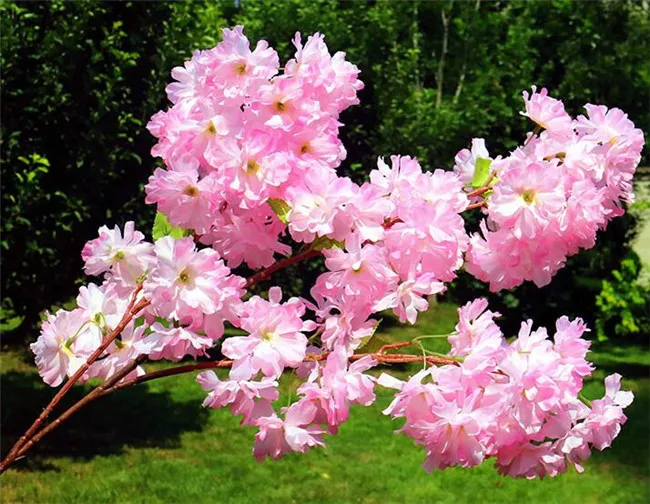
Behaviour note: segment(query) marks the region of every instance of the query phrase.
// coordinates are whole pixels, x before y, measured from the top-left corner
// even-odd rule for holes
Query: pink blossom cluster
[[[488,311],[486,299],[478,299],[459,309],[459,322],[449,340],[452,354],[461,358],[461,364],[426,368],[404,382],[382,373],[377,383],[399,390],[384,414],[406,419],[400,431],[426,449],[425,468],[429,471],[453,466],[472,467],[493,456],[499,472],[510,476],[531,478],[557,475],[572,465],[582,473],[581,462],[589,456],[592,448],[602,450],[609,446],[627,419],[622,410],[632,402],[633,393],[620,391],[621,375],[615,374],[605,378],[606,396],[587,405],[579,397],[584,378],[591,375],[594,367],[585,359],[590,343],[581,337],[587,329],[581,319],[570,321],[566,316],[557,320],[553,341],[542,327],[532,331],[532,321],[523,322],[516,340],[508,343],[493,319],[500,314]]]
[[[71,311],[60,310],[54,314],[48,314],[39,338],[32,346],[40,374],[49,385],[58,386],[66,376],[72,376],[100,345],[103,339],[120,324],[130,302],[146,299],[151,303],[139,318],[130,321],[97,361],[83,374],[82,381],[94,377],[106,379],[138,356],[145,355],[154,360],[161,359],[177,361],[186,356],[196,357],[204,354],[223,334],[225,321],[236,320],[246,280],[231,273],[213,249],[198,250],[192,238],[175,239],[168,236],[160,239],[153,244],[146,242],[142,233],[135,231],[133,222],[127,222],[123,232],[117,227],[111,230],[104,226],[99,231],[99,237],[87,243],[82,252],[86,274],[105,275],[102,286],[91,284],[81,287],[77,302],[78,308]],[[139,366],[128,378],[145,372]]]
[[[356,67],[345,60],[342,51],[331,56],[321,34],[310,36],[304,45],[299,34],[294,38],[295,57],[286,63],[281,74],[278,54],[262,40],[252,52],[242,26],[224,30],[223,41],[213,49],[196,52],[191,60],[171,72],[176,81],[168,86],[167,91],[172,107],[155,115],[147,127],[159,141],[151,152],[164,160],[167,169],[157,169],[146,187],[147,203],[156,203],[172,224],[191,230],[202,236],[201,242],[212,246],[233,268],[243,263],[255,268],[271,265],[275,254],[287,254],[291,249],[279,240],[286,228],[268,204],[274,200],[289,201],[293,209],[289,224],[294,237],[310,242],[316,234],[332,234],[335,215],[343,205],[355,197],[353,185],[348,179],[337,179],[335,169],[347,154],[338,136],[340,112],[359,101],[355,93],[363,87]]]
[[[567,257],[576,254],[580,249],[594,247],[597,231],[605,228],[609,220],[624,213],[624,203],[633,201],[632,178],[640,159],[644,136],[619,108],[608,109],[604,106],[584,105],[588,115],[571,118],[560,101],[550,97],[545,88],[538,92],[534,86],[532,94],[524,93],[525,115],[535,123],[535,128],[523,146],[517,148],[506,158],[491,159],[482,139],[473,140],[472,149],[461,151],[456,158],[455,170],[467,184],[472,180],[477,159],[489,160],[494,177],[480,233],[474,234],[466,258],[466,270],[481,280],[489,283],[493,291],[516,286],[525,281],[532,281],[540,287],[548,284],[553,276],[564,264]]]
[[[172,107],[155,115],[147,127],[159,141],[151,152],[165,163],[150,177],[145,196],[171,224],[184,229],[186,237],[163,236],[150,243],[129,221],[123,229],[103,227],[81,252],[87,275],[103,275],[103,284],[81,287],[76,309],[49,315],[33,348],[40,374],[53,387],[77,372],[106,341],[110,343],[83,373],[82,380],[97,377],[106,381],[137,358],[178,360],[208,356],[209,349],[221,352],[228,376],[205,370],[197,379],[208,394],[204,407],[227,407],[247,425],[257,429],[254,454],[260,460],[323,445],[326,434],[335,434],[356,404],[368,406],[375,401],[375,383],[399,389],[386,413],[407,420],[402,431],[427,449],[427,469],[470,465],[495,456],[500,471],[515,476],[552,476],[587,458],[592,447],[603,450],[618,433],[632,395],[620,391],[620,376],[608,377],[606,397],[588,406],[577,397],[593,368],[585,359],[589,344],[581,337],[587,329],[580,320],[558,319],[554,341],[527,321],[514,342],[508,344],[482,299],[463,307],[445,365],[426,368],[405,383],[383,374],[378,380],[367,372],[387,356],[355,353],[372,338],[382,312],[390,310],[403,322],[415,323],[419,312],[427,310],[430,297],[443,292],[462,266],[495,289],[512,287],[528,279],[544,286],[569,255],[594,245],[595,232],[624,210],[620,202],[631,200],[631,179],[644,138],[621,111],[588,105],[588,118],[570,119],[560,102],[542,93],[525,94],[526,114],[539,126],[522,146],[505,158],[491,159],[482,139],[458,154],[454,171],[425,171],[414,157],[380,158],[367,183],[357,184],[335,172],[346,154],[339,137],[339,113],[358,102],[359,70],[339,52],[331,56],[321,34],[293,39],[297,51],[281,72],[277,53],[262,40],[252,51],[241,27],[235,27],[215,48],[199,52],[172,73],[175,81],[166,88]],[[288,237],[301,244],[301,251],[322,253],[326,270],[310,288],[310,298],[283,297],[279,287],[271,287],[266,295],[249,295],[254,276],[246,280],[231,270],[245,265],[265,278],[279,266],[278,255],[291,255]],[[293,404],[276,410],[281,375],[291,369],[301,381]],[[467,235],[463,214],[475,206],[486,206],[482,234]],[[226,324],[245,333],[224,338]],[[124,380],[146,373],[138,366]]]

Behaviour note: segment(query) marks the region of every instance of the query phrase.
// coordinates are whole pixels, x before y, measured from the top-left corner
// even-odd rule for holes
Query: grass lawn
[[[595,380],[587,384],[586,395],[592,398],[601,397],[603,374],[617,371],[624,375],[624,387],[633,390],[637,398],[628,411],[629,421],[611,449],[593,454],[582,476],[573,471],[552,480],[537,481],[517,480],[500,477],[489,462],[475,469],[454,469],[428,474],[420,468],[425,454],[407,438],[391,434],[399,425],[379,413],[390,402],[391,392],[378,388],[378,402],[371,408],[354,407],[349,421],[341,427],[340,434],[329,438],[327,448],[258,464],[251,456],[254,429],[242,427],[228,411],[201,409],[200,404],[204,394],[191,375],[172,377],[118,393],[92,404],[39,446],[20,465],[0,478],[0,500],[4,503],[306,503],[474,503],[650,503],[649,453],[650,353],[642,348],[598,347],[590,356],[600,367]],[[2,352],[2,447],[4,453],[52,393],[17,352]],[[455,324],[455,307],[443,304],[433,307],[414,329],[387,325],[380,336],[388,340],[405,340],[421,334],[447,333]],[[425,340],[430,347],[443,350],[444,340]],[[404,375],[410,370],[404,367],[398,372]]]

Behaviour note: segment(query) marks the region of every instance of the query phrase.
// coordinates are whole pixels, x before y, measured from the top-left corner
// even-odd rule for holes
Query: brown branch
[[[483,207],[487,207],[487,202],[483,201],[472,204],[468,205],[469,206],[465,209],[467,210],[470,210]]]
[[[98,386],[68,409],[53,421],[35,434],[21,447],[16,457],[21,457],[34,445],[40,441],[43,437],[56,428],[80,409],[89,403],[98,398],[108,394],[107,390],[112,387],[123,378],[138,367],[140,364],[146,360],[147,356],[141,355],[122,368],[106,381]]]
[[[493,188],[485,186],[480,188],[479,188],[467,194],[468,198],[479,196],[491,190]]]
[[[16,454],[10,461],[7,457],[3,463],[3,471],[17,458],[22,456],[45,436],[56,428],[82,408],[96,399],[125,388],[156,379],[183,374],[199,370],[222,368],[230,368],[234,361],[225,359],[211,362],[200,362],[156,371],[124,381],[120,381],[146,359],[144,355],[139,357],[123,368],[105,382],[97,387],[69,408],[55,420],[32,436],[17,450]],[[348,361],[353,362],[369,356],[381,363],[390,364],[399,364],[421,362],[425,362],[429,365],[460,365],[456,359],[437,356],[424,356],[404,354],[386,354],[387,350],[408,347],[412,342],[402,342],[382,346],[377,353],[353,354]],[[326,359],[330,353],[326,352],[318,355],[309,355],[305,357],[305,361],[321,361]]]
[[[34,435],[53,410],[77,381],[79,380],[88,369],[102,354],[115,339],[124,329],[133,318],[139,312],[150,304],[149,300],[143,299],[136,304],[135,301],[141,289],[141,285],[135,291],[124,315],[117,326],[104,338],[100,346],[90,355],[86,361],[70,378],[57,393],[39,416],[25,433],[19,439],[11,449],[5,458],[0,464],[0,474],[2,474],[6,469],[17,457],[21,449]]]
[[[273,273],[287,267],[299,262],[305,260],[318,256],[322,251],[315,249],[309,249],[296,255],[278,261],[266,268],[256,273],[247,279],[246,288],[248,288],[255,284],[269,279]]]
[[[410,345],[411,341],[390,345],[385,345],[376,353],[367,353],[355,354],[349,357],[349,361],[353,362],[369,356],[381,363],[392,364],[400,364],[426,361],[428,365],[459,365],[459,361],[452,358],[447,358],[436,356],[427,356],[404,354],[388,354],[382,353],[391,348],[398,348]],[[145,382],[160,378],[202,370],[220,368],[228,368],[232,366],[233,360],[224,360],[208,362],[202,362],[165,369],[146,374],[117,384],[107,389],[104,395],[136,384]],[[328,352],[316,355],[309,355],[305,357],[304,361],[321,361],[326,359],[329,354]]]

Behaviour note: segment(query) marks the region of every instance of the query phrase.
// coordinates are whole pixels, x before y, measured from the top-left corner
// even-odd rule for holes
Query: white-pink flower
[[[232,378],[243,380],[251,379],[260,371],[267,377],[278,378],[285,367],[297,367],[306,355],[307,339],[303,332],[314,328],[315,324],[301,320],[305,310],[304,303],[297,298],[292,298],[281,304],[281,291],[278,286],[269,290],[269,301],[256,296],[244,303],[241,310],[240,327],[251,334],[247,336],[231,337],[225,340],[222,347],[223,354],[234,360],[231,374]]]

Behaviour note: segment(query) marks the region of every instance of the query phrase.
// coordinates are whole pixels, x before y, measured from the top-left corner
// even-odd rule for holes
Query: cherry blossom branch
[[[14,445],[4,459],[0,463],[0,475],[18,458],[26,452],[43,437],[88,403],[111,392],[125,387],[114,388],[115,384],[139,365],[143,360],[138,358],[123,368],[107,381],[94,389],[62,414],[57,419],[47,426],[40,430],[41,426],[67,393],[124,329],[141,310],[150,305],[150,301],[143,299],[136,304],[137,296],[142,289],[141,284],[134,292],[123,317],[115,328],[103,339],[102,343],[56,394],[40,415]],[[248,278],[246,284],[247,288],[261,281],[269,279],[273,273],[298,262],[312,258],[320,254],[320,250],[314,249],[309,249],[301,253],[281,260]],[[222,361],[222,365],[212,362],[210,367],[221,367],[230,366],[233,362]]]
[[[98,386],[68,409],[53,421],[35,434],[29,439],[24,444],[19,450],[16,458],[21,457],[34,445],[40,441],[43,437],[53,430],[79,410],[94,400],[109,394],[108,390],[130,373],[146,360],[146,355],[141,355],[122,368],[106,381]]]
[[[67,393],[89,368],[103,353],[138,313],[150,304],[149,300],[143,299],[136,304],[136,299],[142,287],[140,285],[134,292],[125,313],[119,323],[109,334],[105,336],[100,346],[96,349],[70,378],[52,399],[40,415],[14,445],[4,459],[0,463],[0,474],[2,474],[6,469],[17,457],[21,449],[37,432],[43,423]]]
[[[423,357],[418,355],[404,354],[385,354],[388,350],[401,348],[412,345],[411,341],[392,344],[388,344],[381,347],[377,353],[366,353],[354,354],[349,357],[349,361],[353,362],[369,356],[380,363],[393,364],[400,364],[426,361],[428,365],[459,365],[459,361],[453,357],[446,357],[434,355]],[[145,382],[160,378],[182,374],[200,370],[220,368],[228,368],[232,366],[233,360],[223,359],[218,361],[202,362],[165,369],[145,374],[116,384],[106,389],[104,395],[136,384]],[[326,359],[329,353],[325,353],[314,355],[307,355],[304,360],[305,362],[314,361],[321,361]]]
[[[120,381],[146,360],[146,356],[142,355],[117,372],[105,382],[98,386],[64,412],[52,422],[37,432],[28,432],[21,440],[31,433],[24,443],[15,451],[15,455],[10,459],[8,455],[3,462],[1,473],[19,457],[21,457],[40,440],[89,403],[99,398],[128,387],[156,379],[188,373],[199,370],[222,368],[230,368],[234,361],[226,359],[209,362],[202,362],[165,369],[148,373],[125,381]],[[361,353],[350,356],[349,361],[353,362],[369,356],[379,363],[390,364],[400,364],[420,362],[425,362],[429,365],[458,365],[459,361],[452,357],[446,357],[435,355],[424,356],[405,354],[386,354],[387,351],[410,346],[412,341],[384,345],[375,353]],[[309,355],[305,358],[305,362],[325,360],[330,353],[325,353],[317,355]]]
[[[468,205],[466,209],[466,210],[470,210],[487,206],[487,202],[483,201],[480,202]]]

